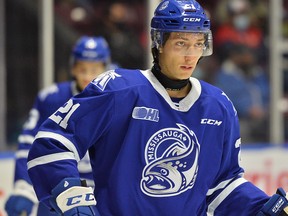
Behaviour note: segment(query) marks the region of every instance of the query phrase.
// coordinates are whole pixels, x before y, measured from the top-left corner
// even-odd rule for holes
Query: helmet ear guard
[[[205,35],[205,47],[204,47],[202,56],[208,56],[212,55],[213,51],[213,38],[212,33],[210,30],[209,33]]]

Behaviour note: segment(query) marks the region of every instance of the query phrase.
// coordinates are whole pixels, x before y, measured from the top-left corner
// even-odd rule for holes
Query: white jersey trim
[[[216,198],[212,201],[208,207],[207,214],[207,216],[213,216],[214,214],[215,209],[219,206],[228,195],[236,188],[246,182],[247,182],[247,180],[243,178],[238,178],[226,187]]]
[[[206,195],[207,196],[212,195],[216,190],[224,188],[232,179],[233,178],[226,180],[222,182],[215,187],[211,189],[209,189]]]
[[[186,97],[179,102],[179,106],[176,106],[173,102],[165,89],[160,83],[150,70],[144,70],[146,71],[141,71],[141,72],[148,80],[154,88],[166,101],[171,107],[172,109],[184,112],[188,111],[198,99],[200,97],[201,91],[201,85],[198,79],[191,77],[190,78],[190,82],[192,86],[192,87],[190,91]]]
[[[74,156],[78,163],[80,160],[80,158],[77,150],[73,143],[69,140],[63,136],[59,134],[51,132],[41,131],[39,131],[36,136],[35,139],[35,140],[39,138],[51,138],[56,140],[63,144],[64,146],[72,152],[73,152],[75,156]]]
[[[17,159],[24,158],[28,158],[29,149],[28,151],[28,149],[26,150],[18,150],[15,155]]]
[[[34,140],[35,137],[30,135],[20,135],[18,138],[18,142],[21,143],[32,144]]]
[[[57,153],[44,156],[36,158],[28,162],[27,165],[28,169],[30,169],[36,166],[46,164],[57,161],[66,160],[75,160],[74,154],[71,152],[65,152],[63,153]]]
[[[87,150],[87,152],[82,159],[83,160],[80,160],[78,164],[78,168],[79,172],[84,173],[88,173],[92,172],[92,168],[90,162],[90,158],[88,152]]]
[[[34,203],[37,203],[38,201],[38,200],[34,191],[33,186],[29,184],[29,183],[24,180],[17,180],[14,185],[15,185],[14,188],[13,195],[19,196],[23,196],[30,200]]]
[[[78,164],[78,168],[79,172],[84,173],[88,173],[92,172],[92,169],[90,163],[85,161],[80,160]]]

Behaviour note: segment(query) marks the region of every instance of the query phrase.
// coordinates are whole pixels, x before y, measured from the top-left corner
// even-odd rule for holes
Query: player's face
[[[205,41],[204,34],[200,33],[190,33],[172,32],[169,37],[164,46],[159,48],[159,64],[161,68],[162,73],[163,73],[171,79],[176,80],[180,80],[189,78],[192,74],[196,66],[198,61],[202,55]]]
[[[97,76],[105,71],[105,66],[103,62],[99,62],[81,61],[77,61],[73,67],[72,72],[72,73],[76,80],[78,87],[82,90]]]

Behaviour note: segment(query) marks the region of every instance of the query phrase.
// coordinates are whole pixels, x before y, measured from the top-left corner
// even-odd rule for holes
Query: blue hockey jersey
[[[46,120],[39,130],[28,157],[28,171],[33,183],[38,197],[45,202],[49,197],[53,188],[63,179],[67,177],[79,177],[77,169],[77,163],[85,154],[88,148],[93,171],[97,207],[101,215],[149,216],[228,215],[246,216],[255,215],[262,206],[269,198],[265,193],[243,178],[243,169],[239,166],[240,152],[240,139],[237,113],[228,97],[219,89],[194,78],[190,78],[192,89],[186,97],[179,101],[173,102],[164,88],[153,75],[151,71],[116,69],[103,74],[91,82],[83,92],[73,97]]]
[[[76,84],[73,80],[68,82],[65,82],[54,84],[44,89],[39,92],[30,111],[29,116],[26,122],[24,123],[22,131],[18,138],[18,148],[16,154],[15,170],[14,181],[17,187],[19,185],[18,183],[23,186],[23,181],[29,183],[24,185],[28,186],[31,182],[27,172],[27,161],[28,153],[30,149],[36,134],[37,134],[40,125],[52,114],[61,106],[65,103],[74,95],[79,93],[76,88]],[[91,168],[88,155],[86,155],[84,159],[79,164],[79,169],[82,177],[88,180],[92,180]]]

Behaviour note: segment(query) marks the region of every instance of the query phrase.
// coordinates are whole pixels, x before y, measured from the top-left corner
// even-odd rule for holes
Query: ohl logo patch
[[[197,176],[198,166],[198,159],[200,151],[200,146],[197,138],[194,132],[184,125],[180,124],[177,124],[178,128],[166,128],[158,131],[150,137],[146,145],[145,152],[145,157],[146,165],[143,170],[140,185],[142,192],[149,196],[156,197],[161,197],[174,196],[182,193],[193,187]]]

